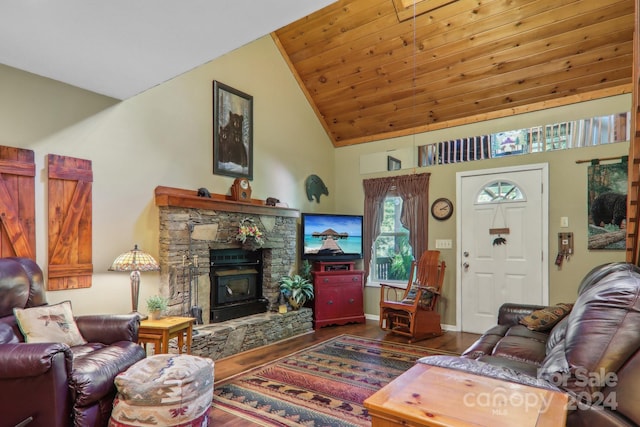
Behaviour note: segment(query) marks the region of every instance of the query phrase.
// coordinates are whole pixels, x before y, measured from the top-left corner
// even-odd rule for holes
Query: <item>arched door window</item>
[[[524,201],[526,198],[522,190],[514,183],[507,181],[498,180],[486,185],[480,190],[476,199],[476,204],[497,203],[515,201]]]

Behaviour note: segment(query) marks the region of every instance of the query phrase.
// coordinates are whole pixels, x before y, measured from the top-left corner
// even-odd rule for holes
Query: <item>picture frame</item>
[[[391,156],[387,156],[387,170],[389,171],[393,171],[400,170],[401,168],[401,160]]]
[[[587,174],[587,227],[587,250],[626,250],[627,187],[628,177],[628,165],[627,161],[612,163],[601,164],[596,160],[592,160],[592,164],[588,167]]]
[[[218,81],[213,80],[213,174],[253,179],[253,97]]]

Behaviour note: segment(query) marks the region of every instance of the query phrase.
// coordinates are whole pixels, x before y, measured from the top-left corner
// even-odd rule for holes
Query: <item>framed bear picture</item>
[[[594,162],[588,169],[588,250],[626,250],[626,218],[627,196],[627,184],[628,166],[626,160],[617,163],[601,164]]]
[[[213,80],[213,173],[215,174],[253,179],[253,97],[220,82]]]

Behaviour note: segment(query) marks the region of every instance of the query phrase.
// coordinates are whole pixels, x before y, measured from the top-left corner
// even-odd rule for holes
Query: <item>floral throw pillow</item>
[[[70,346],[82,345],[88,343],[81,334],[77,326],[73,316],[70,301],[66,301],[53,305],[48,305],[24,309],[14,308],[14,313],[19,327],[24,336],[27,343],[44,342],[64,343]]]
[[[535,311],[520,320],[520,324],[524,325],[529,329],[535,331],[546,331],[551,329],[567,315],[571,310],[574,304],[560,303],[553,306],[546,307]]]

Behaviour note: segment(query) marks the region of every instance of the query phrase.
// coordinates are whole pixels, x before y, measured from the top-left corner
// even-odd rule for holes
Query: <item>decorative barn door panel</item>
[[[35,175],[34,152],[30,150],[0,146],[0,220],[1,224],[0,231],[0,257],[9,257],[13,256],[26,257],[35,261],[36,244],[35,219]]]
[[[48,155],[48,245],[48,290],[56,290],[86,288],[91,286],[93,268],[92,263],[92,179],[91,161],[58,155]]]

